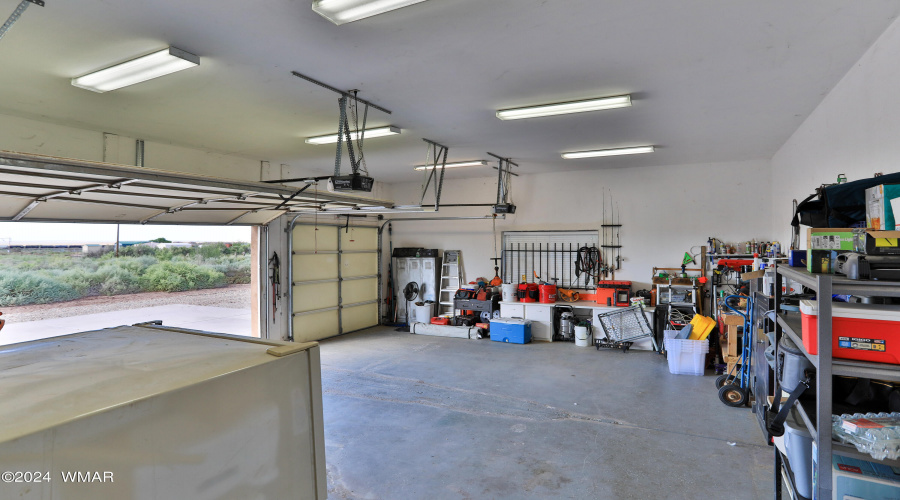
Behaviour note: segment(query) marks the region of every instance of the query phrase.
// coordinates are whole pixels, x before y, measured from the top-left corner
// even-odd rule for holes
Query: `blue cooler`
[[[490,320],[490,337],[492,341],[521,344],[530,343],[532,339],[531,326],[532,321],[523,319],[513,318],[499,318]]]

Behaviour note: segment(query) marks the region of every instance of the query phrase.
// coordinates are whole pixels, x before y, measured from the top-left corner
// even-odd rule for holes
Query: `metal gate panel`
[[[296,252],[308,251],[315,252],[338,251],[336,232],[338,228],[331,226],[324,226],[296,225],[293,231],[293,245],[292,250]]]
[[[296,284],[308,281],[328,280],[327,279],[337,280],[338,276],[338,256],[335,252],[331,254],[302,254],[293,256],[294,282]]]
[[[294,340],[297,342],[305,342],[318,340],[334,336],[339,330],[339,317],[337,308],[329,311],[305,314],[301,313],[294,317]]]
[[[346,252],[359,251],[368,251],[377,252],[378,248],[377,228],[372,228],[352,227],[350,228],[341,230],[341,250]]]
[[[378,264],[377,253],[343,253],[341,256],[341,278],[345,279],[364,276],[376,276],[378,272]]]
[[[337,280],[331,282],[311,284],[306,284],[299,286],[295,286],[293,296],[293,312],[299,312],[329,308],[337,306],[336,298],[339,293],[339,288]]]
[[[351,304],[369,301],[373,300],[377,300],[377,278],[369,279],[344,281],[341,286],[341,295],[343,304]]]
[[[292,230],[292,304],[294,341],[317,340],[378,325],[378,271],[379,257],[377,228],[365,227],[342,227],[331,225],[311,225],[298,223]]]
[[[349,332],[371,327],[377,324],[378,314],[377,301],[365,305],[352,307],[347,307],[342,310],[342,326],[343,330]]]

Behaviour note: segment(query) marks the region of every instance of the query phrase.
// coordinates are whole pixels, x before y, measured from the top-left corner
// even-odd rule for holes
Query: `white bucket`
[[[502,284],[502,301],[507,302],[518,302],[517,293],[518,284]]]
[[[426,303],[421,306],[415,305],[415,321],[421,323],[430,324],[434,309],[434,303]]]
[[[588,327],[580,326],[575,326],[574,330],[575,338],[575,342],[576,346],[583,347],[587,347],[591,345],[591,334]]]

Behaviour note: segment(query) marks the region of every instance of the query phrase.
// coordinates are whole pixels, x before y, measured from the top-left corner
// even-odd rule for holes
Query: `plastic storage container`
[[[706,355],[709,349],[709,340],[689,340],[685,339],[665,338],[665,344],[669,369],[670,373],[674,374],[695,375],[703,376],[705,368]]]
[[[519,300],[517,296],[517,292],[518,284],[501,284],[502,294],[502,300],[505,302],[516,302]]]
[[[697,314],[693,318],[690,323],[693,327],[689,337],[690,340],[706,340],[717,322],[712,318]]]
[[[896,469],[886,465],[833,454],[832,461],[832,484],[833,498],[850,500],[851,499],[895,499],[900,498],[900,475]]]
[[[498,318],[490,320],[490,337],[492,341],[521,344],[530,343],[532,339],[532,335],[531,331],[532,321],[518,318]]]
[[[812,450],[813,438],[798,413],[796,409],[792,409],[785,421],[785,432],[783,436],[773,438],[775,445],[787,459],[793,478],[797,493],[801,498],[812,499]]]
[[[581,347],[587,347],[591,345],[592,341],[592,336],[591,327],[581,326],[574,326],[574,333],[576,346]]]
[[[804,394],[810,395],[815,393],[815,368],[802,352],[800,348],[786,335],[781,338],[776,361],[776,375],[782,390],[789,393],[793,391],[802,380],[806,379],[808,374],[810,380],[810,387],[804,391]]]
[[[836,303],[832,304],[832,342],[834,358],[853,359],[867,361],[900,364],[900,306]],[[817,345],[817,301],[801,300],[800,305],[802,320],[802,335],[803,345],[810,354],[818,354]]]

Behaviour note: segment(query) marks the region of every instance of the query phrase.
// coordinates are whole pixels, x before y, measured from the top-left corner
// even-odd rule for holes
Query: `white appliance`
[[[396,300],[398,307],[398,321],[406,323],[407,307],[408,305],[410,316],[415,317],[414,302],[423,302],[427,300],[438,303],[438,285],[440,281],[441,257],[394,257],[393,269],[395,273],[395,283],[397,291]],[[418,285],[419,291],[418,297],[412,303],[408,304],[403,293],[403,290],[409,282],[414,282]]]
[[[93,331],[0,347],[0,472],[13,471],[24,482],[0,482],[0,498],[33,499],[72,499],[125,498],[142,500],[185,499],[326,499],[326,488],[321,377],[318,344],[274,342],[250,338],[141,324]]]

